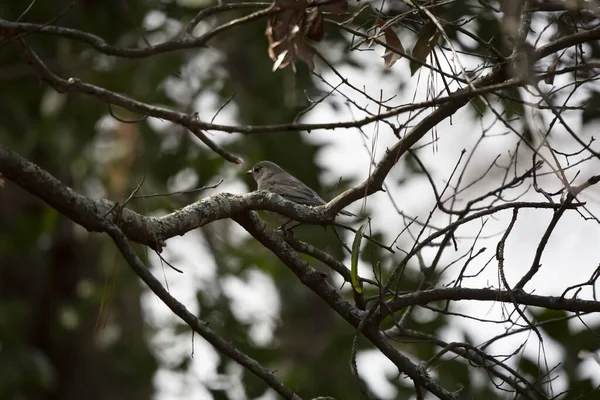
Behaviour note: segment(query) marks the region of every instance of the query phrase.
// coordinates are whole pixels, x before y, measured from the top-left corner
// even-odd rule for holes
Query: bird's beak
[[[252,175],[253,173],[253,171],[251,170],[249,170],[244,173],[247,175]]]

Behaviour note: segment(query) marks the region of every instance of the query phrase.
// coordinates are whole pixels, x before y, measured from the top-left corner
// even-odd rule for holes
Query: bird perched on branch
[[[260,161],[250,170],[246,171],[246,174],[252,175],[256,182],[258,190],[265,190],[279,195],[289,200],[300,204],[312,206],[318,206],[325,205],[326,201],[321,198],[315,191],[274,163],[269,161]],[[338,214],[357,217],[356,215],[346,211],[342,210]]]

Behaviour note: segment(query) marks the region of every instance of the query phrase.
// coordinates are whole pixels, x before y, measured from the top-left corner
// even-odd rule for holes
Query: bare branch
[[[285,399],[296,400],[302,399],[290,389],[283,385],[272,373],[262,366],[258,362],[239,350],[232,344],[208,327],[208,323],[202,321],[194,315],[181,303],[174,298],[169,293],[151,273],[149,269],[145,266],[130,246],[126,237],[118,227],[105,220],[99,219],[97,223],[113,240],[127,262],[134,271],[167,307],[193,330],[206,340],[220,352],[228,356],[257,376]]]
[[[470,288],[455,287],[451,288],[443,288],[424,290],[416,292],[397,295],[392,299],[386,302],[384,309],[394,311],[402,309],[411,305],[416,305],[425,304],[436,301],[446,300],[461,301],[472,300],[513,303],[511,296],[521,305],[541,307],[552,310],[558,310],[576,312],[596,312],[600,311],[600,302],[577,299],[568,299],[552,296],[544,296],[529,294],[522,291],[490,289],[480,289]],[[390,312],[381,312],[378,318],[388,315]]]

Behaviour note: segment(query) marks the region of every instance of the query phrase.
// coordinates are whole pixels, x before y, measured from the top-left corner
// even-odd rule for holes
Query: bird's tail
[[[351,217],[359,218],[359,216],[348,211],[342,210],[339,213],[339,214]]]

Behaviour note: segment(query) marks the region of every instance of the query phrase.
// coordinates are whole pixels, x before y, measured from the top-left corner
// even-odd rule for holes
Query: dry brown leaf
[[[424,63],[426,62],[427,58],[431,52],[436,46],[441,35],[438,31],[434,23],[430,21],[421,27],[419,34],[419,37],[413,48],[412,57]],[[420,69],[422,65],[411,60],[410,62],[411,76]]]
[[[318,7],[321,11],[336,14],[340,14],[344,13],[348,11],[348,1],[346,0],[341,0],[334,3],[328,4],[321,6]]]
[[[305,43],[306,39],[304,31],[306,11],[308,4],[307,0],[291,0],[278,4],[280,11],[269,18],[267,25],[266,35],[269,43],[268,52],[270,57],[274,62],[273,71],[287,67],[290,64],[295,71],[294,61],[298,58],[306,62],[309,67],[314,67],[312,56],[314,49]]]
[[[305,31],[306,37],[312,40],[319,41],[323,39],[324,33],[324,19],[323,15],[319,10],[315,8],[311,8],[306,11],[305,24]]]
[[[319,41],[324,38],[324,21],[323,12],[337,13],[346,12],[348,5],[346,0],[342,0],[328,5],[309,7],[308,0],[289,0],[277,3],[278,12],[270,16],[267,23],[266,35],[269,43],[268,52],[270,58],[274,61],[273,70],[282,69],[290,65],[296,71],[294,63],[298,60],[305,62],[311,72],[314,68],[314,56],[317,50],[308,43],[308,39]]]
[[[298,42],[296,45],[296,53],[299,59],[300,59],[306,63],[309,71],[314,71],[314,61],[313,59],[316,52],[315,48],[305,42]]]
[[[391,27],[388,27],[383,30],[384,34],[385,41],[388,46],[392,48],[397,51],[393,51],[386,47],[383,57],[385,67],[389,67],[393,66],[396,61],[402,57],[401,53],[404,53],[404,49],[401,42],[396,34]],[[385,25],[385,21],[381,18],[377,18],[377,24],[380,29]]]

